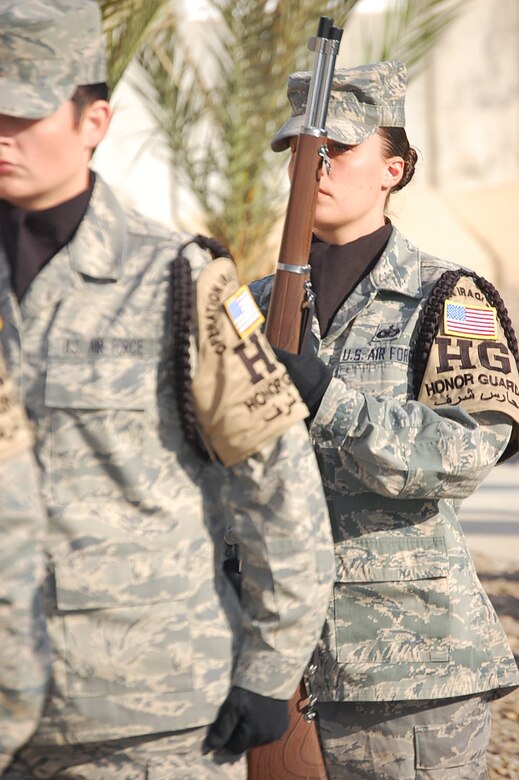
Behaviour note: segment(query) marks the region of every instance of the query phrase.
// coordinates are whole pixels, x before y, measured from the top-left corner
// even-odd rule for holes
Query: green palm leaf
[[[132,59],[155,25],[164,7],[168,4],[168,0],[99,0],[107,46],[109,78],[110,87],[114,88]]]

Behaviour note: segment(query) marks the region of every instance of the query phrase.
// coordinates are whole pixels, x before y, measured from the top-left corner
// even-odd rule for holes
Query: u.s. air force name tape
[[[235,264],[227,258],[216,258],[201,271],[196,282],[196,306],[198,330],[198,345],[197,366],[192,385],[194,403],[198,421],[205,439],[224,465],[233,465],[259,450],[263,445],[279,436],[293,424],[306,418],[309,414],[284,366],[278,362],[266,338],[259,328],[263,318],[248,289],[239,286]]]
[[[438,332],[434,338],[418,397],[419,401],[435,409],[448,408],[460,406],[469,413],[493,410],[503,412],[514,420],[517,435],[519,428],[519,373],[516,362],[508,344],[506,336],[493,308],[473,280],[467,277],[461,277],[449,299],[444,302],[444,311]]]
[[[6,460],[33,445],[33,436],[25,412],[17,400],[12,382],[8,375],[3,357],[0,355],[0,460]]]

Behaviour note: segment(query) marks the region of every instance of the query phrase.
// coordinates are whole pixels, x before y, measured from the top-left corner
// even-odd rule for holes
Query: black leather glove
[[[316,356],[308,353],[294,354],[274,347],[275,355],[280,362],[284,364],[302,399],[309,409],[311,417],[315,416],[322,398],[333,376],[333,371]]]
[[[230,692],[222,705],[214,722],[209,728],[204,744],[204,750],[226,750],[233,754],[240,754],[253,747],[271,742],[281,737],[288,727],[288,701],[278,700],[260,695],[235,686],[231,688]]]

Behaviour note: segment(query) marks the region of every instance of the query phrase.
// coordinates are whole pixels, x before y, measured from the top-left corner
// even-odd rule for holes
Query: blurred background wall
[[[390,215],[395,224],[420,248],[473,268],[498,286],[519,329],[519,263],[517,258],[519,238],[519,0],[470,0],[461,17],[452,25],[427,59],[422,74],[411,83],[407,100],[407,126],[409,138],[420,154],[415,180],[391,200]],[[114,116],[108,136],[95,154],[94,167],[104,175],[126,203],[171,226],[188,224],[192,230],[204,230],[189,194],[175,187],[158,130],[130,85],[131,79],[124,77],[113,94]],[[338,66],[347,66],[359,63],[362,39],[379,35],[383,0],[363,0],[358,4],[341,49]],[[209,26],[212,20],[204,19],[203,8],[192,19],[193,39],[196,44],[198,25]]]

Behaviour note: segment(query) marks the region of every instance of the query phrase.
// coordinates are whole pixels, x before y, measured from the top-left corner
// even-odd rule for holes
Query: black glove
[[[302,399],[308,408],[312,418],[316,415],[322,398],[333,376],[333,370],[323,363],[318,357],[308,353],[294,354],[274,347],[275,355],[280,362],[284,364]]]
[[[209,729],[204,744],[205,751],[225,749],[233,754],[240,754],[251,748],[274,741],[281,737],[288,727],[288,702],[267,697],[248,691],[239,687],[232,687],[226,699],[220,708],[216,719]]]

